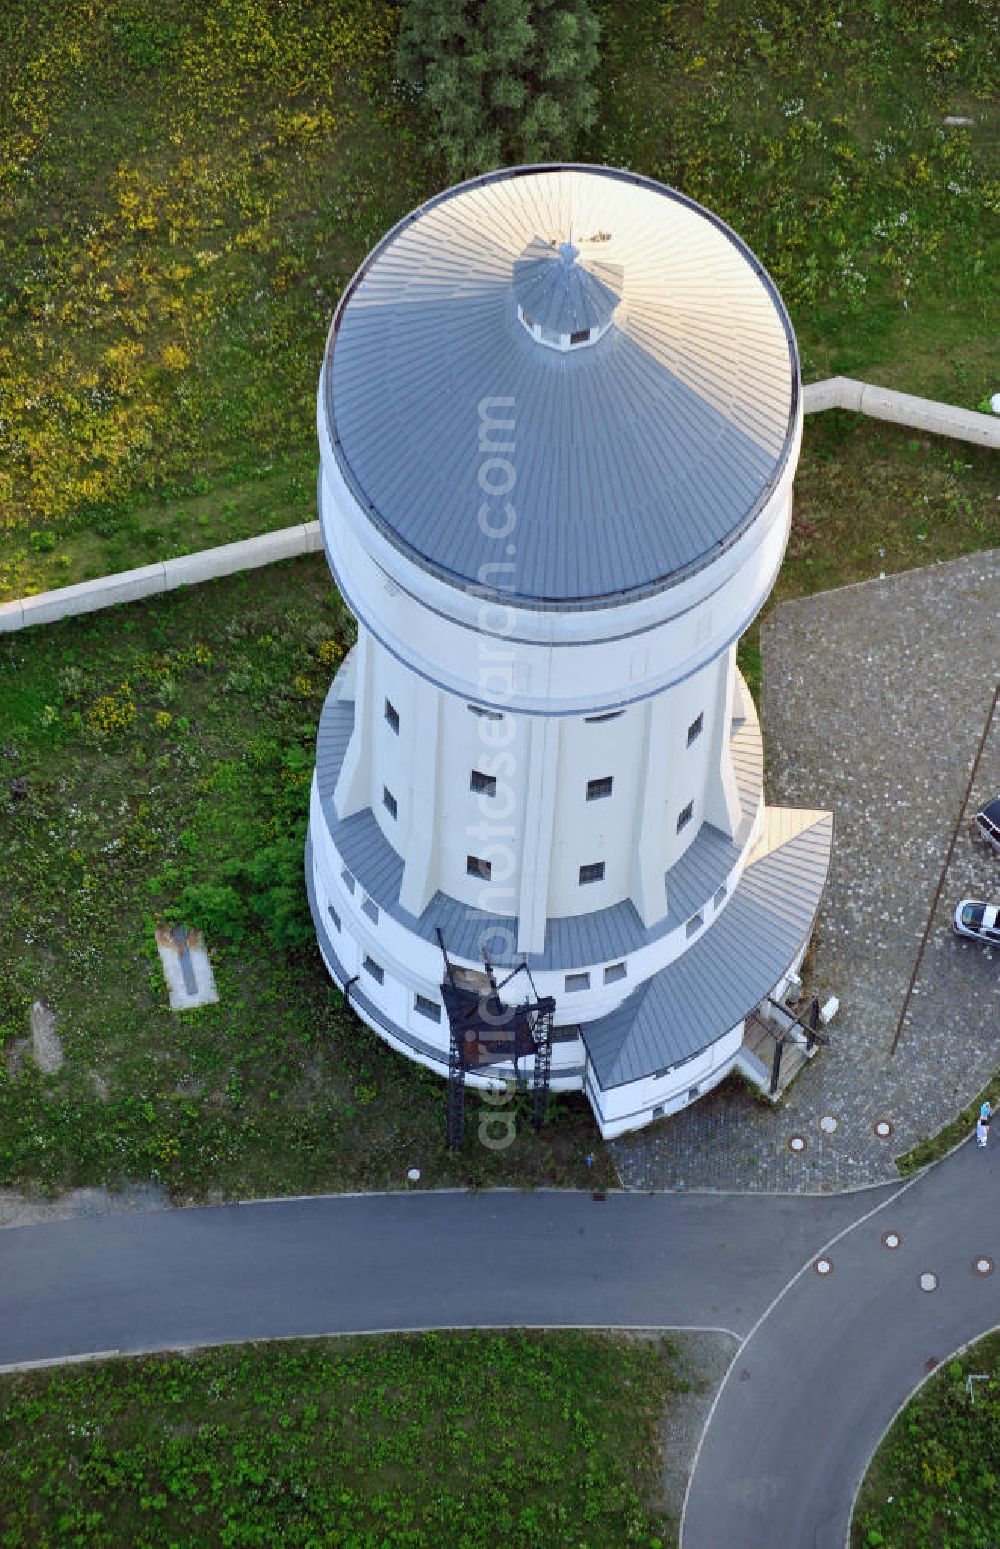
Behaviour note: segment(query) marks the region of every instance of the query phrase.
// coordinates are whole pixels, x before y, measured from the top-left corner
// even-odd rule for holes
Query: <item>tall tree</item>
[[[397,52],[397,74],[423,97],[433,119],[437,144],[452,177],[459,178],[506,164],[570,158],[577,134],[595,120],[597,93],[590,81],[598,61],[599,23],[587,0],[407,0],[402,14]]]

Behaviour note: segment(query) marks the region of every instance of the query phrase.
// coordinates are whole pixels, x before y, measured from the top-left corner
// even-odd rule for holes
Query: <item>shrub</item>
[[[509,163],[566,158],[571,154],[578,132],[595,122],[597,92],[590,82],[598,60],[599,24],[587,0],[465,0],[408,0],[401,23],[396,62],[399,78],[422,96],[436,124],[437,149],[442,152],[450,177],[459,178]]]

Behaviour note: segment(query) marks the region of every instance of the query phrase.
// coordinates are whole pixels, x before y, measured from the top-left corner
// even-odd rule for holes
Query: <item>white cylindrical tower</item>
[[[305,872],[323,958],[361,1016],[396,1048],[445,1074],[449,1043],[438,932],[458,965],[529,963],[538,991],[557,1000],[552,1086],[586,1089],[605,1136],[682,1107],[718,1080],[740,1056],[745,1019],[801,961],[825,878],[832,830],[829,814],[764,808],[760,733],[753,703],[735,666],[735,643],[767,598],[787,544],[802,411],[795,337],[774,285],[738,237],[708,212],[664,186],[604,167],[547,166],[499,171],[441,194],[406,218],[373,251],[340,300],[319,384],[320,520],[332,574],[358,621],[358,643],[334,681],[320,721]]]

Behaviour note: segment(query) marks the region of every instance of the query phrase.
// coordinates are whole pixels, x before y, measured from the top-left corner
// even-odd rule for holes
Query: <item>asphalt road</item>
[[[470,1326],[594,1326],[724,1328],[742,1340],[705,1431],[692,1476],[682,1528],[682,1549],[843,1549],[856,1487],[884,1428],[929,1367],[1000,1322],[1000,1140],[984,1152],[969,1144],[915,1183],[833,1196],[658,1195],[496,1191],[334,1197],[95,1216],[0,1230],[0,1365],[291,1336]],[[972,1265],[984,1256],[999,1266],[994,1274],[978,1275]],[[923,1272],[938,1276],[937,1290],[920,1289]],[[833,1266],[824,1277],[813,1266],[820,1255]],[[882,1244],[890,1230],[900,1246]]]
[[[985,1152],[969,1144],[880,1207],[827,1250],[832,1270],[823,1277],[809,1264],[743,1344],[722,1386],[691,1479],[683,1522],[682,1549],[844,1549],[855,1494],[874,1448],[901,1405],[933,1366],[1000,1323],[1000,1147],[997,1135]],[[973,1263],[985,1256],[997,1266],[993,1274],[977,1274]],[[924,1272],[937,1276],[937,1289],[925,1292],[919,1282]],[[899,1236],[898,1248],[882,1244],[887,1232]]]
[[[867,1194],[822,1198],[612,1194],[601,1203],[586,1193],[491,1191],[476,1195],[437,1192],[309,1199],[90,1217],[0,1231],[0,1366],[105,1351],[133,1352],[274,1337],[463,1326],[710,1326],[744,1335],[791,1274],[832,1234],[853,1220]]]

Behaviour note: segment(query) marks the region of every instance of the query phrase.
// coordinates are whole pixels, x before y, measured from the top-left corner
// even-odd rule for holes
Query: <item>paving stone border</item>
[[[775,609],[762,630],[764,681],[762,712],[769,801],[833,809],[834,838],[831,870],[804,976],[806,991],[840,996],[840,1011],[828,1029],[831,1039],[773,1109],[740,1092],[715,1093],[650,1129],[612,1143],[621,1180],[629,1187],[794,1192],[832,1191],[899,1178],[893,1159],[947,1124],[990,1080],[1000,1061],[1000,952],[955,936],[950,923],[958,899],[1000,895],[1000,860],[972,837],[966,817],[1000,788],[1000,713],[995,714],[937,907],[897,1052],[888,1052],[994,693],[993,668],[1000,659],[1000,549],[786,603]],[[796,1135],[808,1138],[808,1147],[793,1153],[788,1143]],[[831,1134],[821,1120],[832,1113],[839,1121]],[[888,1138],[879,1138],[880,1120],[893,1126]]]

